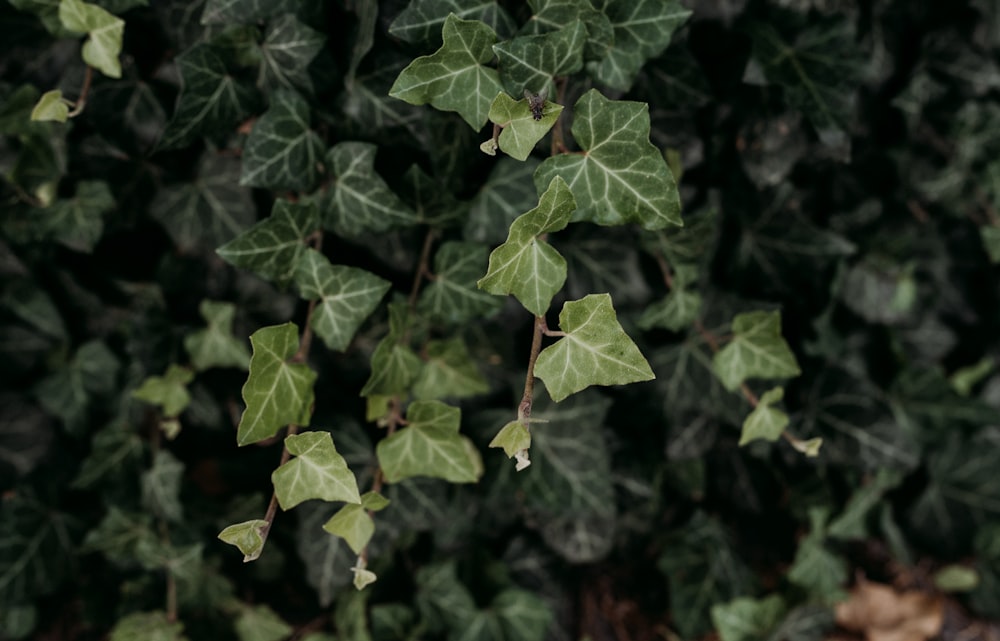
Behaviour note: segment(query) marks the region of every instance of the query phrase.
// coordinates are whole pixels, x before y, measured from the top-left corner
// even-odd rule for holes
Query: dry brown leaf
[[[899,592],[887,585],[861,580],[852,590],[848,600],[837,605],[835,609],[836,622],[844,628],[863,633],[868,641],[926,641],[940,633],[943,620],[943,609],[941,601],[937,596],[916,591]]]

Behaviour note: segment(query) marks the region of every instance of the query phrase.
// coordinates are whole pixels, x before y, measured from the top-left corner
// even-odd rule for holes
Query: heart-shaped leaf
[[[469,483],[478,481],[483,472],[482,462],[478,452],[470,440],[459,433],[460,409],[437,401],[415,401],[407,410],[407,425],[379,442],[376,449],[377,456],[387,482],[395,483],[411,477],[422,476],[444,479],[454,483]]]
[[[311,431],[286,437],[285,446],[294,457],[272,473],[275,495],[282,509],[287,510],[306,500],[317,499],[328,501],[343,501],[360,506],[361,500],[356,479],[344,459],[336,450],[331,434],[325,431]]]

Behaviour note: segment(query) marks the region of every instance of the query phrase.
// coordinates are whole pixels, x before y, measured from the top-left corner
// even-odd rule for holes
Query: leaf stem
[[[553,126],[552,133],[550,155],[554,156],[560,153],[567,153],[568,149],[565,147],[562,120],[562,115],[560,114]],[[556,103],[561,105],[564,99],[567,82],[566,76],[561,76],[554,79],[557,88]]]
[[[408,306],[411,310],[415,308],[421,285],[424,278],[430,278],[432,274],[429,265],[430,253],[433,243],[437,236],[437,230],[433,228],[429,228],[425,238],[416,270],[414,280],[408,300]]]
[[[261,549],[265,545],[276,515],[278,504],[276,492],[272,492],[272,496],[263,520],[266,521],[266,525],[260,528],[261,544]],[[289,450],[283,446],[282,453],[278,466],[279,468],[288,462],[291,456]],[[294,424],[289,424],[286,431],[286,437],[297,434],[299,427]]]
[[[80,114],[83,110],[86,104],[93,76],[93,68],[87,64],[85,71],[84,81],[80,90],[80,94],[75,103],[73,110],[68,113],[68,117],[74,117]]]
[[[517,418],[527,429],[531,414],[533,401],[534,377],[534,366],[541,348],[542,335],[548,332],[547,324],[544,316],[536,316],[534,320],[534,328],[523,395],[519,405]]]

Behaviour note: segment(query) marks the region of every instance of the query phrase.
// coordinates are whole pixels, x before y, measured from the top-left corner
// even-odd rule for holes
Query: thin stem
[[[387,418],[387,438],[393,435],[399,425],[405,425],[406,421],[403,417],[401,411],[402,402],[398,395],[394,395],[389,402],[390,407],[389,414]],[[384,483],[384,472],[379,464],[375,470],[370,491],[374,493],[380,493]],[[367,565],[368,559],[368,544],[359,553],[359,564],[363,567]],[[374,510],[367,510],[368,514],[370,518],[374,518]]]
[[[524,426],[528,427],[533,401],[534,377],[534,366],[541,349],[542,335],[548,331],[547,324],[544,316],[536,316],[534,320],[534,328],[523,395],[518,408],[518,419]]]
[[[300,341],[299,348],[290,361],[294,363],[305,363],[310,350],[313,334],[313,329],[311,325],[311,320],[318,300],[314,298],[309,303],[304,327]],[[307,243],[311,244],[316,251],[322,252],[323,234],[322,230],[316,230],[306,239]]]
[[[68,117],[74,117],[82,112],[86,104],[93,76],[93,69],[88,65],[85,69],[85,75],[83,84],[80,91],[80,94],[75,103],[73,110],[68,113]]]
[[[553,127],[552,132],[550,155],[554,156],[560,153],[565,153],[568,151],[564,143],[564,137],[561,113]],[[557,89],[557,93],[555,102],[560,105],[563,104],[567,82],[567,78],[563,76],[555,79]]]
[[[278,502],[276,492],[273,492],[270,502],[263,520],[266,521],[266,525],[260,528],[261,542],[261,549],[265,544],[275,518],[278,506]],[[279,468],[288,462],[291,456],[287,447],[283,447],[279,464]],[[286,433],[286,437],[294,435],[298,433],[298,426],[294,424],[289,424]]]
[[[408,300],[408,305],[411,309],[415,308],[421,285],[424,278],[430,278],[432,274],[429,266],[430,252],[437,235],[437,231],[431,227],[426,234],[414,278],[414,280]]]

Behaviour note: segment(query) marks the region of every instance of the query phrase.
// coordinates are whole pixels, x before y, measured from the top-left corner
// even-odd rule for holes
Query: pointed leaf
[[[187,637],[183,635],[184,627],[183,623],[170,620],[165,612],[158,611],[153,612],[138,612],[130,614],[117,621],[109,634],[108,641],[187,641]]]
[[[530,178],[540,162],[531,156],[524,162],[518,162],[510,158],[501,157],[487,179],[471,202],[469,213],[464,230],[464,237],[468,240],[496,245],[502,243],[507,236],[511,223],[523,212],[528,210],[537,203],[537,193]]]
[[[503,300],[477,288],[476,283],[482,272],[482,267],[488,263],[488,248],[482,244],[453,241],[442,243],[435,254],[433,265],[434,278],[422,292],[417,309],[433,319],[456,325],[480,317],[487,317],[502,308]]]
[[[339,590],[350,582],[351,578],[350,568],[357,558],[350,550],[342,538],[325,534],[321,530],[322,526],[336,510],[336,506],[318,501],[311,501],[298,506],[295,511],[298,518],[296,534],[296,543],[297,555],[304,566],[305,578],[309,585],[315,589],[318,600],[323,607],[329,606]]]
[[[184,345],[196,370],[201,371],[215,367],[231,367],[247,371],[250,361],[250,355],[244,340],[240,340],[233,336],[232,326],[236,308],[234,304],[207,300],[200,302],[199,311],[209,327],[187,335],[184,340]]]
[[[292,323],[262,328],[251,335],[252,355],[249,367],[249,376],[241,391],[246,405],[238,427],[237,442],[241,446],[273,437],[283,426],[290,424],[308,427],[314,400],[313,385],[317,376],[305,363],[290,363],[298,348],[297,326]]]
[[[789,422],[788,414],[772,406],[782,400],[784,391],[783,387],[776,387],[761,395],[757,405],[747,417],[743,424],[739,445],[741,446],[756,440],[764,440],[772,442],[778,440]]]
[[[70,31],[87,34],[88,38],[82,49],[82,57],[86,64],[97,69],[107,76],[113,78],[121,78],[121,66],[118,57],[121,51],[125,22],[95,4],[86,3],[79,0],[59,0],[59,18],[63,26]]]
[[[516,420],[507,423],[496,435],[489,444],[489,448],[502,448],[509,459],[517,457],[516,471],[520,471],[530,465],[527,453],[531,444],[531,434],[522,421]]]
[[[553,400],[559,401],[592,385],[617,385],[649,380],[655,377],[646,360],[619,324],[610,296],[606,294],[593,294],[579,300],[566,302],[560,314],[560,328],[566,334],[556,343],[542,350],[536,362],[535,374],[545,382]]]
[[[377,147],[373,144],[357,142],[342,142],[331,148],[327,155],[327,164],[331,167],[335,181],[324,201],[323,226],[346,236],[358,236],[365,232],[383,232],[392,228],[412,225],[417,222],[416,215],[389,187],[375,171],[374,164]]]
[[[527,99],[515,100],[503,92],[496,96],[490,108],[489,119],[503,128],[498,140],[500,149],[515,159],[522,161],[526,160],[536,145],[552,127],[563,110],[563,106],[545,101],[541,118],[536,119],[529,106]]]
[[[141,482],[143,501],[145,507],[149,512],[174,523],[183,522],[183,513],[180,501],[180,486],[185,467],[183,463],[166,450],[161,449],[155,455],[152,467],[142,474]]]
[[[465,437],[459,434],[460,410],[437,401],[417,401],[411,404],[407,412],[408,425],[378,443],[376,453],[387,482],[395,483],[410,477],[425,476],[444,479],[454,483],[477,482],[483,471],[482,462],[473,444]]]
[[[313,249],[307,249],[305,254],[300,257],[295,272],[295,280],[304,299],[319,299],[310,318],[310,326],[331,350],[346,350],[362,322],[372,313],[391,286],[389,282],[361,269],[340,265],[331,265],[327,258]]]
[[[711,609],[712,621],[718,631],[721,641],[756,641],[769,638],[768,633],[779,624],[787,609],[784,601],[780,595],[774,594],[763,599],[757,600],[745,597],[736,599],[727,603],[714,605]]]
[[[801,373],[794,355],[781,335],[780,327],[781,323],[780,312],[765,312],[760,311],[741,314],[734,317],[732,324],[733,339],[713,357],[713,369],[725,387],[731,391],[736,390],[747,378],[759,378],[770,379],[795,377]]]
[[[367,545],[375,531],[375,525],[373,519],[362,505],[349,504],[343,507],[323,525],[323,529],[333,535],[343,538],[355,554],[359,554]]]
[[[250,24],[297,10],[300,5],[298,0],[206,0],[199,24],[205,25],[216,24]]]
[[[187,368],[172,364],[163,376],[153,376],[146,378],[141,386],[132,393],[133,398],[159,406],[165,417],[177,417],[189,405],[190,397],[186,387],[194,378],[194,372]]]
[[[436,45],[440,45],[442,28],[448,16],[452,13],[465,20],[479,20],[490,26],[495,32],[505,35],[512,32],[515,24],[506,11],[497,4],[496,0],[412,0],[408,5],[396,18],[390,26],[388,33],[409,43],[429,42]]]
[[[678,286],[670,291],[666,297],[646,308],[646,309],[637,321],[638,326],[643,329],[658,327],[678,332],[688,328],[699,316],[702,305],[702,297],[698,292],[688,290]]]
[[[580,154],[563,154],[544,160],[533,177],[538,190],[558,176],[566,180],[579,205],[574,219],[609,225],[636,223],[650,230],[681,224],[679,195],[675,181],[662,155],[649,141],[649,123],[648,106],[644,103],[609,100],[595,90],[590,90],[578,100],[574,109],[572,132],[576,142],[587,152]]]
[[[613,26],[605,13],[594,8],[590,0],[528,0],[533,12],[532,18],[521,28],[521,34],[540,34],[567,27],[577,20],[582,21],[587,30],[587,40],[585,44],[584,57],[589,60],[604,58],[614,41]]]
[[[566,276],[566,262],[559,253],[548,244],[538,239],[540,235],[564,229],[577,205],[566,183],[557,175],[540,198],[538,206],[518,218],[511,226],[507,241],[490,254],[488,273],[476,283],[482,290],[499,295],[513,294],[530,311],[537,316],[545,313],[553,297],[564,284]]]
[[[482,65],[493,60],[492,46],[496,41],[496,35],[487,25],[475,20],[462,20],[452,13],[446,20],[442,30],[443,46],[434,54],[417,58],[402,71],[390,90],[390,95],[415,105],[430,104],[439,110],[456,112],[475,130],[481,129],[486,122],[490,104],[501,88],[497,71]]]
[[[303,97],[292,91],[280,90],[273,93],[270,98],[270,108],[257,121],[247,139],[243,152],[243,163],[240,180],[241,185],[279,190],[310,191],[318,180],[320,167],[324,154],[324,146],[318,135],[310,129],[310,107]]]
[[[354,574],[353,584],[358,591],[362,590],[369,585],[373,583],[377,580],[376,574],[362,567],[355,567],[351,569]]]
[[[60,90],[52,90],[43,94],[31,112],[31,121],[52,121],[64,123],[68,120],[69,107],[68,103],[64,101]]]
[[[281,619],[275,612],[265,605],[245,606],[241,608],[233,626],[239,641],[282,641],[288,638],[294,629]]]
[[[369,491],[361,496],[361,504],[365,509],[373,512],[377,512],[382,510],[389,506],[391,502],[390,500],[377,492]]]
[[[244,555],[244,562],[253,561],[259,557],[263,549],[264,542],[262,536],[263,529],[269,525],[267,521],[257,519],[235,524],[228,526],[219,533],[217,538],[238,548]]]
[[[258,85],[263,88],[277,88],[291,90],[301,90],[307,93],[312,93],[313,87],[308,72],[309,64],[323,48],[326,38],[325,34],[312,29],[301,22],[291,13],[287,13],[270,22],[265,33],[264,41],[260,46],[262,56]]]
[[[276,200],[270,217],[260,222],[217,250],[218,255],[234,266],[251,271],[282,286],[290,281],[301,255],[305,249],[304,239],[319,227],[318,211],[315,205],[301,205],[282,200]]]
[[[509,95],[520,96],[525,91],[555,95],[554,77],[570,75],[583,69],[582,54],[587,32],[582,22],[577,19],[559,30],[540,35],[519,36],[494,45],[493,50],[497,56],[501,82]]]
[[[104,216],[115,208],[115,202],[110,189],[104,181],[81,181],[77,186],[73,199],[60,199],[48,207],[36,211],[37,222],[42,233],[75,250],[90,253],[102,235]]]
[[[413,396],[419,400],[429,400],[447,398],[464,398],[485,393],[489,388],[475,361],[471,359],[465,343],[460,336],[450,339],[438,341],[429,341],[426,346],[427,359],[413,386]]]
[[[361,500],[356,480],[343,457],[337,452],[330,433],[323,431],[312,431],[286,437],[285,442],[286,449],[295,457],[274,471],[272,475],[276,496],[282,509],[287,510],[306,500],[317,499],[328,501],[343,501],[360,505]]]
[[[422,361],[409,347],[401,342],[405,335],[408,322],[406,307],[398,304],[389,304],[390,332],[379,344],[371,355],[371,375],[361,391],[361,396],[368,397],[375,395],[390,396],[406,393],[423,366]]]

